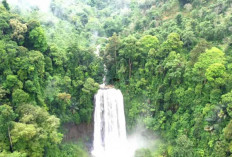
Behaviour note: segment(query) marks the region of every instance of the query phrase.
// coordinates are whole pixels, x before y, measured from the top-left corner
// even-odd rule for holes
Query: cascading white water
[[[100,85],[100,88],[95,96],[95,100],[94,123],[94,135],[92,155],[94,157],[130,157],[134,156],[135,151],[134,147],[130,147],[130,145],[127,140],[126,129],[124,110],[123,96],[120,90],[109,87],[106,86],[106,74],[103,77],[103,84]],[[96,48],[95,54],[99,57],[100,48],[99,44]],[[107,73],[106,65],[104,65],[104,72]]]
[[[127,142],[126,133],[125,120],[124,111],[123,96],[120,90],[112,88],[108,88],[102,87],[102,88],[98,90],[97,94],[95,96],[95,102],[94,125],[94,135],[93,148],[92,155],[95,157],[128,157],[127,150]]]

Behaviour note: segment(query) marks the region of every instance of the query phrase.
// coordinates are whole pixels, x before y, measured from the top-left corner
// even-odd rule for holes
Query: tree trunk
[[[8,128],[8,135],[10,142],[10,151],[13,152],[13,146],[11,137],[10,132],[9,125]]]
[[[129,59],[129,64],[128,62],[129,66],[129,78],[131,78],[132,65],[130,58]]]
[[[116,46],[114,47],[115,49],[115,76],[117,73],[117,63],[116,56],[117,58],[116,51]]]

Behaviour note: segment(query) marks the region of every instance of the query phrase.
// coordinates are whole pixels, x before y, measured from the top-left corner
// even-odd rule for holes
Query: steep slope
[[[68,152],[75,157],[75,151],[84,156],[81,146],[63,144],[59,145],[61,138],[47,138],[41,146],[40,152],[24,150],[33,149],[24,142],[36,138],[39,133],[32,134],[37,122],[27,121],[23,115],[26,110],[22,109],[26,104],[32,104],[35,108],[29,105],[34,110],[39,110],[38,106],[59,117],[62,124],[67,123],[90,123],[92,119],[93,105],[93,96],[102,80],[103,74],[103,61],[107,67],[107,80],[109,84],[113,84],[122,90],[125,100],[126,117],[128,130],[133,130],[137,123],[137,119],[142,119],[147,128],[159,135],[163,140],[159,145],[159,149],[153,150],[139,150],[137,155],[149,156],[206,156],[225,157],[231,155],[231,86],[232,16],[232,5],[230,0],[133,0],[129,1],[113,0],[104,1],[100,0],[87,1],[83,0],[54,0],[44,7],[31,5],[26,8],[25,3],[19,4],[15,7],[10,2],[10,7],[3,1],[5,8],[1,7],[0,22],[0,48],[1,52],[0,73],[0,91],[1,112],[6,110],[12,115],[1,133],[0,145],[4,145],[0,150],[0,154],[13,152],[15,154],[30,155],[35,152],[37,156],[63,155]],[[95,56],[94,52],[98,44],[101,44],[100,58]],[[58,119],[53,120],[57,122],[52,129],[56,132],[59,125]],[[23,129],[23,136],[16,135],[17,130]],[[12,145],[8,135],[12,131]],[[58,143],[51,148],[49,142]],[[1,117],[0,124],[4,122],[6,117]],[[45,118],[51,116],[46,114]]]

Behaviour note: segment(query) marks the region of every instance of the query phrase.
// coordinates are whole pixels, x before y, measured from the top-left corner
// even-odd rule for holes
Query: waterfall
[[[103,84],[100,85],[100,89],[98,91],[95,95],[95,100],[94,123],[94,135],[92,155],[94,157],[133,157],[132,153],[135,151],[131,151],[128,145],[126,132],[126,128],[124,110],[123,96],[120,90],[111,87],[106,85],[106,77],[104,74],[103,79]],[[100,48],[100,44],[96,48],[95,54],[99,57]],[[107,73],[107,69],[104,63],[104,72]]]
[[[120,90],[112,88],[101,87],[95,96],[95,102],[94,125],[94,135],[93,148],[92,155],[95,157],[128,157],[128,154],[126,152],[127,143],[126,134],[125,120],[124,111],[123,96]]]

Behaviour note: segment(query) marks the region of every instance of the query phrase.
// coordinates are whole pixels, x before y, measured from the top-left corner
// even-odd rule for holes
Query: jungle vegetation
[[[62,142],[64,131],[63,124],[68,123],[91,123],[94,108],[93,97],[102,82],[102,78],[106,74],[108,84],[112,84],[121,90],[124,96],[126,121],[128,130],[132,130],[136,125],[138,119],[142,119],[146,127],[161,137],[158,147],[153,150],[143,149],[136,151],[136,157],[227,157],[232,156],[232,4],[231,0],[133,0],[129,1],[113,0],[52,0],[48,12],[44,13],[37,7],[31,7],[30,10],[25,10],[21,7],[12,5],[3,0],[0,6],[0,157],[83,157],[88,156],[85,146],[81,143],[72,143]],[[101,45],[100,56],[94,53],[97,45]],[[104,63],[108,70],[104,75]]]

